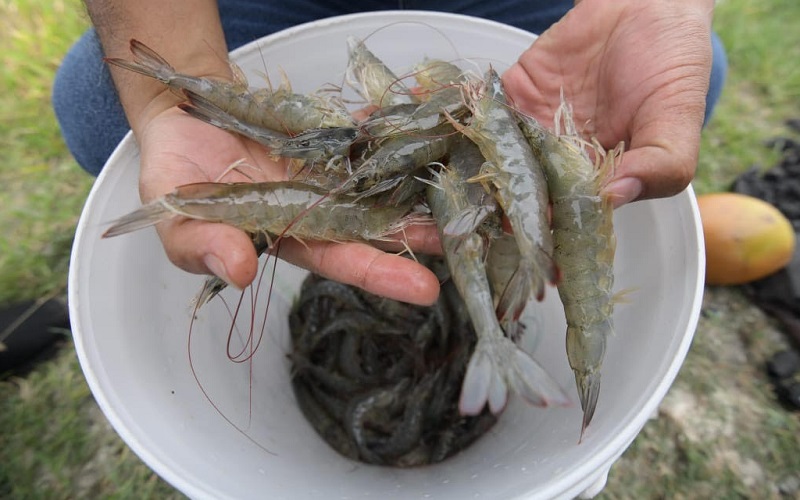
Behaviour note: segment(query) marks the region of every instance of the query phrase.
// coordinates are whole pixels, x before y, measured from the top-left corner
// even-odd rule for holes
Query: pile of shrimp
[[[378,241],[396,238],[411,224],[437,224],[447,270],[441,277],[464,301],[456,310],[470,319],[474,340],[452,332],[448,354],[459,361],[467,351],[454,407],[462,418],[501,413],[512,392],[534,406],[568,406],[571,400],[549,373],[518,344],[525,327],[519,321],[528,302],[542,299],[549,285],[557,286],[567,322],[566,349],[583,412],[581,438],[597,406],[606,341],[612,331],[615,236],[612,224],[612,203],[602,191],[622,153],[622,145],[611,151],[581,138],[564,97],[550,129],[516,109],[507,98],[499,75],[491,67],[481,76],[446,61],[425,59],[401,79],[358,39],[349,36],[346,82],[360,94],[370,115],[357,121],[341,101],[321,92],[308,95],[294,94],[286,81],[277,89],[250,89],[241,76],[232,83],[180,74],[144,43],[131,40],[133,60],[105,59],[108,63],[155,78],[186,99],[179,107],[198,119],[262,144],[266,155],[287,160],[287,180],[271,182],[205,183],[186,185],[115,221],[103,236],[121,235],[178,216],[230,224],[249,233],[259,253],[275,247],[281,238],[335,241]],[[339,372],[315,375],[325,363],[371,378],[353,359],[355,349],[408,350],[415,337],[399,340],[392,335],[398,325],[387,324],[388,333],[369,338],[340,326],[325,308],[314,319],[306,307],[319,311],[320,306],[296,306],[290,321],[303,325],[294,330],[294,387],[298,401],[318,431],[341,453],[375,463],[416,463],[422,454],[416,446],[399,446],[394,434],[370,445],[372,416],[411,407],[445,376],[435,369],[415,370],[378,389],[348,386],[349,403],[334,402],[333,385],[339,383]],[[226,284],[211,276],[198,300],[200,305],[212,299]],[[322,405],[350,422],[343,427],[326,422],[314,408]],[[455,451],[427,445],[428,460]],[[375,310],[359,306],[350,315],[380,314]],[[321,344],[332,348],[322,355],[314,349]],[[459,315],[450,311],[450,324],[459,323]],[[452,349],[451,342],[463,343],[466,350]],[[410,425],[429,425],[415,417]],[[415,357],[428,360],[429,351]]]
[[[305,281],[289,316],[289,323],[293,347],[290,357],[293,364],[292,385],[301,410],[320,436],[344,456],[371,464],[409,467],[439,462],[465,448],[493,426],[497,418],[487,409],[474,417],[460,414],[457,403],[465,369],[475,346],[475,332],[464,310],[464,303],[451,281],[445,282],[437,302],[429,307],[412,305],[376,296],[360,289],[310,274]],[[425,263],[440,276],[446,276],[448,269],[441,258],[421,256]]]

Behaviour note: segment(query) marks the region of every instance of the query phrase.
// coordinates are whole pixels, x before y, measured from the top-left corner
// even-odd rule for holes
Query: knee
[[[99,173],[116,146],[128,131],[129,127],[107,68],[102,60],[103,55],[102,50],[94,30],[89,30],[75,43],[65,57],[56,74],[53,87],[52,100],[53,108],[67,146],[76,160],[83,169],[95,176]]]

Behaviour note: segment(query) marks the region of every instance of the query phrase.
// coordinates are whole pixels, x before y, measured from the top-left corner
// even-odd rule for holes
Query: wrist
[[[114,64],[110,66],[122,105],[129,123],[137,138],[152,119],[187,99],[178,85],[166,83],[162,80],[176,76],[175,81],[179,82],[184,79],[182,75],[192,79],[197,78],[210,79],[216,81],[233,81],[233,76],[227,57],[218,57],[216,53],[188,55],[184,53],[174,54],[160,63],[158,61],[162,56],[156,49],[152,49],[156,54],[149,58],[146,53],[130,55],[124,59],[139,62],[146,68],[151,68],[139,74],[139,70],[122,65]],[[143,62],[148,60],[157,62]]]

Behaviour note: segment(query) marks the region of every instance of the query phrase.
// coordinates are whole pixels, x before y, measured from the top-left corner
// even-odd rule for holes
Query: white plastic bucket
[[[100,239],[107,222],[138,207],[138,150],[130,134],[119,146],[93,188],[80,221],[73,250],[69,281],[70,309],[77,352],[90,388],[109,421],[132,449],[161,476],[190,497],[201,498],[565,498],[596,493],[603,487],[609,468],[633,440],[666,393],[687,353],[699,314],[704,266],[699,217],[691,188],[673,198],[636,203],[618,210],[614,218],[619,241],[616,265],[618,288],[635,290],[615,314],[617,335],[609,341],[599,405],[582,443],[578,444],[581,412],[564,349],[564,315],[554,288],[537,309],[537,326],[543,333],[529,343],[535,357],[571,392],[576,405],[566,409],[537,409],[513,398],[497,425],[472,447],[440,464],[407,470],[362,465],[342,458],[319,438],[297,408],[289,385],[286,313],[305,271],[281,263],[278,269],[265,342],[253,360],[252,397],[248,366],[231,363],[224,352],[229,316],[219,302],[206,307],[195,324],[191,350],[197,375],[215,406],[247,435],[225,420],[204,395],[188,366],[187,331],[192,309],[190,303],[204,279],[181,271],[168,262],[153,229],[107,240]],[[279,67],[288,74],[296,91],[312,91],[326,83],[340,83],[346,63],[346,35],[366,36],[378,28],[393,25],[368,39],[369,47],[393,68],[406,69],[426,56],[450,59],[462,57],[503,70],[534,40],[533,35],[498,23],[456,15],[404,11],[371,13],[329,19],[283,31],[235,51],[234,58],[256,83],[264,67],[275,76]]]

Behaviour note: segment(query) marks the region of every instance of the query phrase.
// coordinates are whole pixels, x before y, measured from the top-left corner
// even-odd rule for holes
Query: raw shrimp
[[[359,130],[355,127],[337,127],[310,129],[301,132],[293,137],[267,128],[243,122],[202,96],[190,91],[185,91],[190,103],[183,103],[178,106],[191,115],[216,127],[243,135],[269,148],[270,154],[288,158],[297,158],[315,161],[345,156],[349,153],[349,148],[359,136]]]
[[[509,285],[520,263],[520,252],[513,235],[504,232],[490,240],[485,264],[488,279],[491,286],[495,309],[497,308]],[[502,327],[511,340],[518,341],[521,337],[523,327],[519,319],[507,314],[502,321]]]
[[[456,130],[449,122],[444,122],[433,128],[412,134],[394,136],[380,143],[379,149],[366,159],[342,185],[331,192],[338,193],[357,193],[361,197],[370,196],[395,187],[414,170],[442,158],[448,151],[449,143]]]
[[[369,441],[367,429],[369,420],[375,420],[378,413],[391,413],[403,407],[403,394],[411,384],[411,379],[404,378],[390,387],[381,387],[366,393],[351,401],[345,416],[345,427],[356,445],[362,458],[369,463],[379,464],[384,463],[384,459],[369,447]]]
[[[292,385],[296,401],[304,415],[320,436],[331,446],[344,456],[356,460],[359,455],[359,451],[355,443],[346,433],[339,423],[319,401],[315,396],[312,384],[301,377],[292,377]]]
[[[367,135],[379,137],[401,132],[410,132],[432,128],[443,119],[443,112],[448,112],[451,116],[460,118],[468,112],[462,94],[462,88],[468,80],[466,75],[458,66],[442,61],[425,61],[429,64],[418,65],[414,74],[424,92],[417,95],[425,100],[421,103],[401,104],[378,108],[362,126]]]
[[[544,295],[546,282],[554,284],[558,281],[558,269],[552,257],[553,242],[547,218],[548,196],[546,181],[541,167],[517,124],[517,119],[507,103],[499,75],[492,68],[486,74],[484,87],[473,97],[470,105],[473,115],[469,126],[458,128],[478,145],[487,161],[484,165],[480,174],[471,179],[490,183],[496,187],[497,197],[509,221],[520,252],[520,263],[498,305],[498,315],[502,321],[508,315],[514,319],[519,318],[529,298],[534,295],[540,301]]]
[[[478,231],[486,242],[487,248],[485,267],[492,293],[494,306],[496,308],[519,264],[520,258],[519,249],[513,235],[505,232],[502,227],[501,214],[495,198],[495,191],[491,186],[488,192],[476,184],[472,183],[463,188],[471,205],[484,207],[491,212],[478,227]],[[451,166],[464,177],[468,178],[476,174],[485,160],[479,149],[474,143],[463,137],[456,137],[451,150],[449,161]],[[502,324],[507,336],[518,341],[520,327],[518,320],[507,315]],[[445,231],[451,233],[460,231],[454,224],[461,226],[461,233],[466,229],[463,224],[469,222],[455,219],[450,222]],[[463,216],[472,217],[476,214],[469,211],[462,211]]]
[[[143,228],[179,215],[200,220],[226,223],[248,232],[263,232],[270,235],[289,236],[301,239],[337,241],[362,240],[380,240],[414,223],[423,223],[429,220],[427,216],[417,213],[408,213],[408,207],[376,207],[331,195],[324,190],[293,181],[256,183],[200,183],[181,186],[172,192],[119,219],[104,233],[104,237],[115,236]]]
[[[349,127],[354,125],[354,120],[342,105],[332,100],[316,94],[309,95],[295,94],[284,85],[274,92],[264,89],[251,93],[246,82],[241,78],[234,82],[191,76],[179,73],[163,58],[153,50],[140,41],[133,39],[130,42],[130,49],[134,57],[133,61],[117,58],[105,58],[107,63],[153,78],[163,83],[180,95],[189,91],[201,96],[243,122],[281,132],[292,134],[312,128]]]
[[[473,167],[458,162],[457,154],[456,159],[434,176],[437,180],[428,186],[427,199],[438,225],[445,257],[454,283],[464,301],[478,338],[477,345],[468,365],[458,406],[463,415],[476,415],[482,411],[487,402],[492,413],[497,414],[506,406],[509,388],[533,405],[545,406],[550,404],[563,405],[568,404],[568,399],[558,385],[540,365],[505,335],[496,316],[491,289],[484,264],[486,249],[484,240],[476,230],[483,220],[494,208],[492,204],[478,204],[470,202],[469,190],[484,191],[480,185],[466,183],[465,178],[477,173],[481,163],[472,163]]]
[[[458,87],[468,74],[455,64],[441,60],[427,58],[414,67],[414,74],[417,81],[421,88],[429,92],[437,94],[445,87],[450,86],[454,86],[454,90],[461,92]]]
[[[366,136],[379,139],[399,134],[417,132],[432,128],[444,121],[443,112],[447,111],[454,117],[459,118],[466,115],[468,111],[464,105],[461,97],[451,94],[448,100],[427,101],[421,104],[402,104],[376,109],[360,126]]]
[[[562,98],[562,103],[556,115],[556,133],[552,134],[530,118],[523,118],[522,127],[546,170],[552,202],[552,221],[555,243],[555,258],[562,273],[562,279],[558,287],[567,322],[566,344],[569,363],[574,373],[583,412],[581,437],[593,418],[598,399],[601,380],[600,371],[605,353],[607,337],[613,333],[613,268],[616,240],[613,228],[611,200],[600,193],[622,151],[622,144],[608,154],[600,147],[596,145],[597,162],[593,161],[587,153],[573,123],[570,108]]]
[[[431,128],[437,125],[440,121],[439,116],[435,115],[426,116],[421,119],[415,118],[415,113],[419,110],[421,105],[416,103],[410,103],[406,104],[399,104],[376,109],[359,125],[367,137],[378,139],[390,136],[398,133],[411,132],[422,129]]]
[[[424,92],[418,95],[427,98],[423,106],[444,109],[452,113],[455,107],[463,105],[463,95],[466,88],[476,83],[471,74],[452,63],[440,60],[426,60],[415,67],[414,76]]]
[[[253,95],[264,111],[273,114],[275,119],[280,123],[283,129],[292,134],[309,129],[318,128],[326,128],[349,127],[354,126],[355,120],[338,97],[334,98],[324,94],[320,91],[308,94],[300,94],[292,91],[288,78],[283,73],[281,85],[276,89],[265,88],[256,90]]]
[[[354,36],[349,36],[347,40],[349,56],[346,77],[348,82],[367,102],[380,108],[398,104],[419,103],[418,99],[404,83],[377,57],[368,49],[363,41]]]

